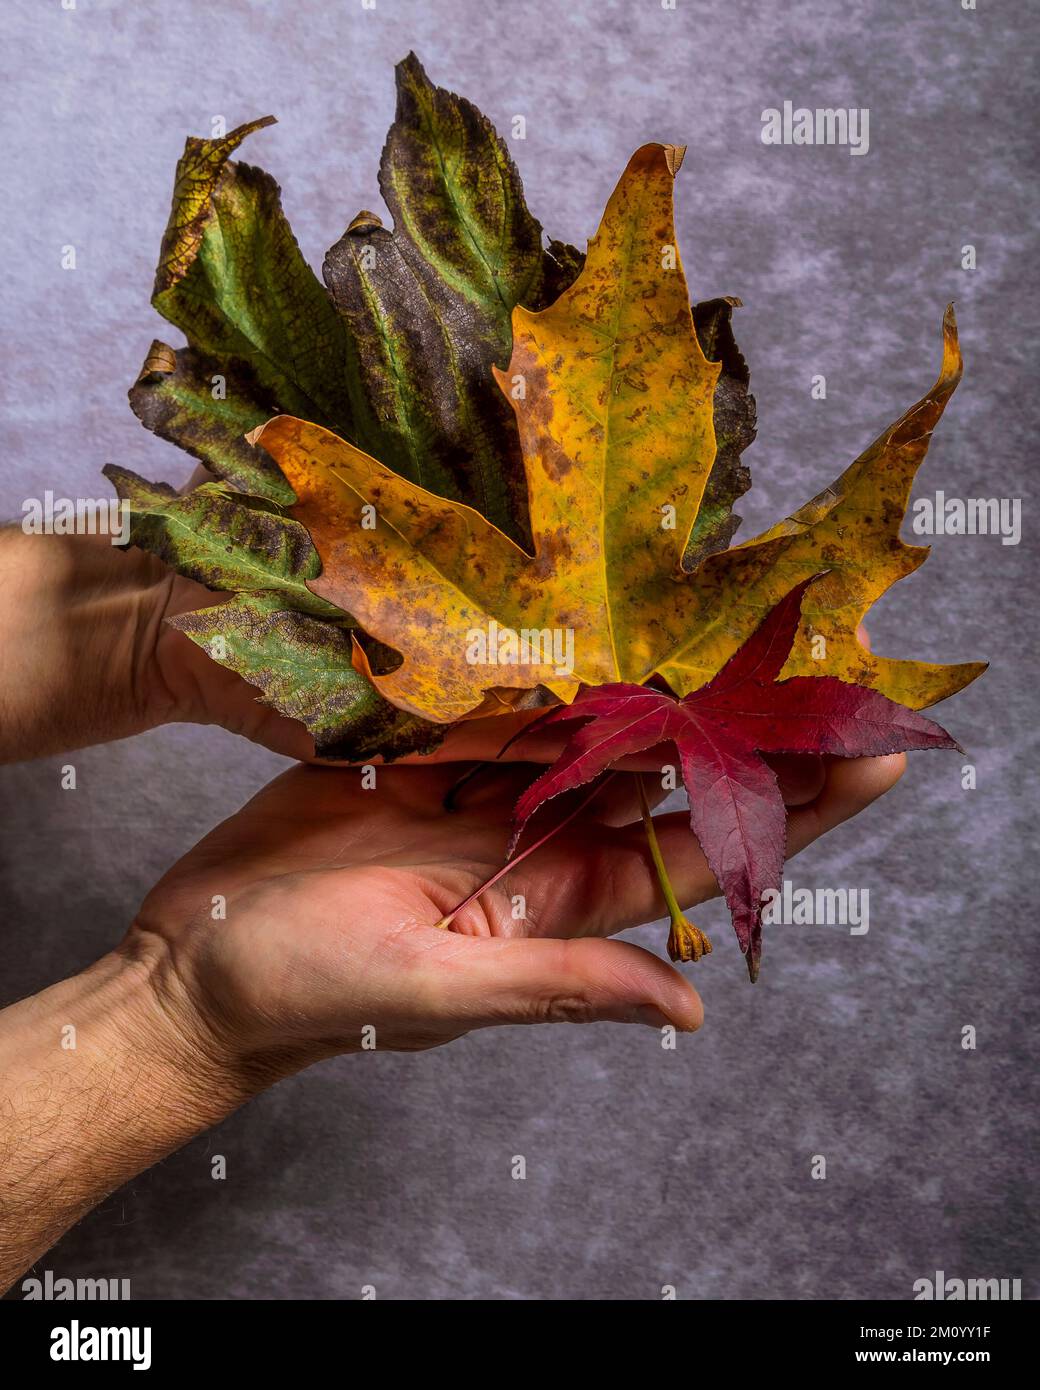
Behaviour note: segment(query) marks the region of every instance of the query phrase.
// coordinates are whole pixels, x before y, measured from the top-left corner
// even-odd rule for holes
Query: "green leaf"
[[[285,505],[291,505],[295,497],[281,474],[263,450],[247,442],[244,435],[277,412],[277,403],[267,398],[242,364],[234,359],[209,358],[192,347],[175,351],[157,339],[152,345],[137,381],[128,394],[132,408],[143,424],[160,437],[179,445],[205,465],[213,474],[241,491]]]
[[[363,761],[379,754],[388,762],[411,752],[428,752],[440,742],[446,730],[406,714],[384,701],[365,677],[352,667],[352,634],[336,625],[296,611],[286,611],[282,595],[271,593],[240,594],[221,605],[178,616],[168,621],[220,663],[262,691],[265,701],[286,716],[301,721],[313,736],[318,757]]]
[[[298,413],[348,437],[351,433],[345,330],[324,289],[304,259],[281,207],[279,186],[267,173],[229,158],[248,134],[273,122],[272,116],[245,124],[218,140],[189,138],[178,165],[171,214],[162,245],[152,298],[153,306],[188,337],[189,345],[217,362],[198,363],[193,359],[183,363],[185,372],[192,371],[192,400],[199,401],[214,366],[234,384],[234,409],[260,423],[274,412]],[[140,416],[144,397],[131,401]],[[181,440],[167,419],[169,435]],[[202,380],[193,370],[202,365]]]
[[[524,542],[529,536],[523,468],[512,410],[492,378],[492,366],[506,367],[512,346],[511,311],[518,304],[542,309],[571,283],[581,266],[580,252],[556,242],[543,249],[541,225],[528,212],[517,168],[490,123],[470,102],[432,84],[413,54],[397,66],[397,113],[382,155],[379,185],[395,223],[390,233],[373,213],[361,212],[325,258],[323,276],[347,326],[355,385],[353,442],[404,477],[440,495],[471,504],[511,537]]]
[[[110,464],[102,471],[131,508],[130,543],[153,553],[178,572],[213,589],[244,592],[277,591],[284,605],[342,621],[349,621],[343,612],[311,592],[305,582],[321,574],[321,563],[306,529],[266,500],[233,493],[220,483],[207,483],[184,495],[165,484],[152,484],[125,469]]]

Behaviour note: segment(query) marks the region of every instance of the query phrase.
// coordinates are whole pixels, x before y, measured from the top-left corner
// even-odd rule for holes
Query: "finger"
[[[681,974],[652,953],[629,943],[592,939],[563,940],[512,938],[476,938],[443,934],[436,952],[443,970],[431,983],[424,969],[425,1001],[442,1020],[466,1029],[507,1024],[602,1021],[645,1024],[658,1028],[669,1023],[681,1031],[695,1031],[704,1019],[699,995]]]
[[[605,782],[600,793],[589,805],[587,815],[575,822],[575,830],[580,833],[582,821],[594,821],[600,825],[616,827],[626,826],[642,820],[642,803],[639,786],[640,780],[647,803],[651,811],[666,801],[674,789],[663,787],[660,776],[647,773],[617,772]]]
[[[812,801],[819,796],[825,786],[826,774],[823,760],[820,756],[780,754],[776,755],[762,755],[774,772],[785,804],[789,807],[802,805]]]
[[[601,828],[591,849],[585,873],[575,885],[576,903],[560,899],[558,884],[553,886],[560,916],[544,929],[558,931],[557,920],[566,929],[571,913],[582,907],[582,930],[608,935],[661,917],[668,913],[641,825],[618,829]],[[906,768],[905,754],[874,758],[827,760],[825,787],[813,803],[792,809],[787,819],[787,857],[792,857],[829,830],[858,813],[893,786]],[[684,812],[655,817],[654,826],[676,895],[683,906],[694,906],[718,895],[719,888]],[[528,888],[528,900],[536,900],[536,887]]]
[[[793,808],[787,818],[787,858],[798,853],[826,832],[864,809],[898,781],[906,767],[905,754],[895,754],[888,757],[828,760],[824,788],[815,801],[805,806]],[[694,904],[716,894],[719,890],[684,814],[655,818],[655,825],[673,884],[681,901]],[[691,842],[698,847],[691,854]]]
[[[906,770],[906,754],[899,754],[870,758],[828,760],[826,783],[820,796],[811,804],[797,809],[788,818],[787,857],[795,855],[820,836],[861,811],[896,784]]]
[[[662,787],[660,778],[647,774],[611,772],[602,778],[598,790],[590,782],[547,800],[532,816],[522,842],[526,845],[570,821],[568,839],[578,839],[582,844],[601,827],[620,827],[642,822],[643,806],[639,785],[641,778],[647,805],[651,811],[667,799],[672,790]],[[489,810],[500,819],[503,809],[510,811],[520,793],[540,774],[539,769],[526,769],[514,764],[509,770],[501,769],[479,787],[471,781],[453,805],[471,816]],[[570,817],[577,812],[577,817],[571,822]],[[472,787],[473,796],[466,796]]]

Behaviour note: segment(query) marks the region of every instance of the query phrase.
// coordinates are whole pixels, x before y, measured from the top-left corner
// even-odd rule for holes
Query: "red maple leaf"
[[[766,890],[781,888],[786,844],[786,810],[774,772],[760,754],[813,754],[846,757],[873,756],[924,748],[960,748],[940,725],[870,689],[825,676],[776,680],[786,662],[799,622],[802,597],[812,578],[799,585],[768,613],[761,625],[708,684],[681,699],[657,689],[622,683],[583,688],[570,706],[555,708],[529,726],[523,737],[550,724],[581,720],[559,757],[518,799],[507,857],[511,857],[527,821],[546,800],[594,780],[623,757],[672,743],[689,799],[691,826],[730,909],[734,928],[753,981],[757,976],[761,950],[761,899]]]

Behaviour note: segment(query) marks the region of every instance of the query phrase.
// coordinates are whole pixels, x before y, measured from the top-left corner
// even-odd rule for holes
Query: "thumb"
[[[640,1023],[659,1028],[669,1023],[682,1032],[700,1028],[704,1013],[699,995],[678,971],[649,951],[625,942],[593,938],[573,939],[455,937],[466,946],[452,953],[452,966],[438,1002],[448,1018],[467,1029],[505,1024],[606,1021]]]

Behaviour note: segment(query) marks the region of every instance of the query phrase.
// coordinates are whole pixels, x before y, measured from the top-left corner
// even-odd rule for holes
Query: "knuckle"
[[[595,1021],[597,1015],[594,1007],[590,1000],[579,995],[571,994],[553,996],[540,1004],[540,1014],[543,1021],[553,1023],[586,1023]]]

